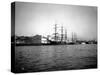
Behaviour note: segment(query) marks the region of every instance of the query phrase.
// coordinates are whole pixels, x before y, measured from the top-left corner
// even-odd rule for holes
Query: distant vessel
[[[55,32],[53,33],[54,35],[53,40],[50,40],[49,37],[43,37],[47,39],[48,43],[47,44],[54,45],[58,45],[61,44],[59,45],[63,44],[67,44],[67,31],[65,29],[65,34],[63,33],[64,31],[63,26],[61,26],[61,34],[57,32],[57,24],[55,24],[55,28],[54,26]],[[59,35],[60,35],[60,36],[59,37]]]

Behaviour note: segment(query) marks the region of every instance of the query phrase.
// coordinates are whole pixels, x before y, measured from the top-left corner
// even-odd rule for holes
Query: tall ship
[[[60,31],[60,33],[58,33],[58,28],[56,23],[54,26],[54,32],[52,36],[50,35],[49,34],[50,37],[46,36],[48,37],[43,37],[47,39],[47,43],[45,44],[56,45],[67,44],[67,30],[65,28],[65,31],[63,26],[61,26]],[[50,39],[51,36],[52,40]]]

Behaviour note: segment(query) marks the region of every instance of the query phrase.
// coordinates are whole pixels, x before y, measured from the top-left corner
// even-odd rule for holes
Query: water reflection
[[[69,46],[63,45],[59,45],[55,46],[22,46],[16,47],[15,54],[16,52],[16,62],[15,66],[16,68],[16,72],[28,72],[43,71],[61,70],[73,69],[77,69],[92,68],[96,68],[97,66],[97,46],[95,45],[67,45]]]

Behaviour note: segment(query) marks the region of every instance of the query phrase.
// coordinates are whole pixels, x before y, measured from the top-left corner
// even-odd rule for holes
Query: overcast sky
[[[52,35],[52,34],[54,31],[54,25],[55,23],[58,24],[58,32],[60,32],[60,28],[63,24],[65,30],[66,29],[67,29],[68,35],[68,37],[71,37],[71,33],[74,32],[76,33],[78,38],[87,39],[96,39],[97,37],[97,7],[85,6],[66,5],[54,4],[37,3],[27,3],[19,2],[17,3],[16,4],[16,10],[15,14],[16,12],[15,18],[16,16],[15,21],[15,34],[19,36],[23,35],[26,36],[30,36],[38,34],[46,36],[47,35]]]

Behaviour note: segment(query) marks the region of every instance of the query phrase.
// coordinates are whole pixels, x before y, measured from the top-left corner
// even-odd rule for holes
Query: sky
[[[68,37],[71,38],[72,34],[72,32],[76,33],[77,37],[77,38],[82,39],[88,39],[86,40],[93,39],[97,39],[97,7],[91,6],[81,6],[71,5],[55,4],[38,3],[30,3],[20,2],[16,2],[15,15],[15,34],[19,36],[33,36],[38,34],[39,35],[47,36],[48,35],[52,35],[54,32],[54,25],[57,24],[58,30],[59,34],[60,33],[61,27],[62,25],[67,31]]]

